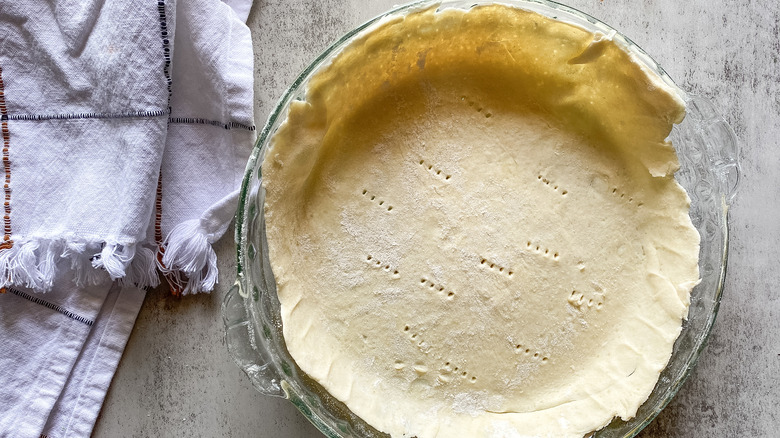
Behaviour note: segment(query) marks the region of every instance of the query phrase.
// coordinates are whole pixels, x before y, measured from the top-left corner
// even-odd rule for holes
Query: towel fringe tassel
[[[139,245],[136,249],[135,256],[128,268],[125,276],[119,280],[122,284],[133,284],[142,287],[157,287],[160,283],[159,275],[157,271],[156,256],[156,251],[144,245]]]
[[[180,223],[172,229],[161,246],[158,255],[158,267],[169,282],[175,294],[180,293],[184,295],[201,292],[208,292],[212,290],[217,282],[217,258],[209,238],[210,234],[206,233],[201,225],[200,220],[195,219]]]
[[[39,242],[35,241],[28,241],[30,242],[17,243],[11,248],[0,250],[0,273],[2,280],[2,288],[13,285],[18,285],[37,290],[46,290],[45,285],[51,283],[50,279],[45,279],[39,267],[39,260],[36,254],[39,248]]]
[[[129,266],[135,255],[136,251],[136,244],[124,245],[109,243],[105,243],[102,248],[99,255],[92,256],[92,266],[97,269],[104,269],[109,275],[112,280],[116,280],[125,277],[127,267]]]

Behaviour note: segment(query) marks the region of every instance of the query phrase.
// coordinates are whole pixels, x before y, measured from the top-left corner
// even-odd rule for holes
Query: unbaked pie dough
[[[689,197],[672,177],[679,164],[667,138],[673,124],[684,118],[684,105],[675,91],[607,37],[527,11],[503,6],[484,6],[468,10],[421,11],[383,21],[361,36],[311,79],[305,100],[292,102],[287,120],[275,135],[263,162],[268,247],[277,285],[286,347],[301,369],[370,425],[395,437],[581,437],[609,423],[613,417],[630,418],[649,395],[667,362],[688,310],[690,289],[698,282],[699,236],[688,215]]]

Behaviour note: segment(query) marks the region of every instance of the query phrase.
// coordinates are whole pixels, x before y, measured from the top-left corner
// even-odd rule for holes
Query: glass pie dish
[[[236,224],[237,262],[237,281],[223,300],[223,317],[227,333],[227,343],[230,353],[258,390],[266,394],[287,398],[320,430],[328,437],[375,437],[386,436],[365,423],[298,368],[285,346],[275,280],[270,266],[263,211],[265,195],[262,185],[261,164],[272,137],[285,119],[291,102],[305,100],[308,83],[314,74],[366,30],[390,17],[429,7],[466,9],[490,2],[470,1],[422,2],[400,7],[359,26],[332,45],[311,64],[286,91],[262,131],[248,163],[243,182]],[[738,183],[737,142],[731,129],[707,101],[679,90],[663,70],[639,47],[610,27],[583,13],[552,2],[519,0],[505,3],[603,34],[635,55],[635,59],[672,86],[686,103],[687,115],[684,121],[674,127],[670,137],[677,151],[681,168],[675,176],[691,197],[691,219],[701,236],[699,267],[702,281],[692,292],[688,319],[684,323],[670,360],[649,398],[629,422],[618,419],[593,435],[601,437],[630,437],[635,435],[658,414],[678,391],[698,357],[716,316],[725,276],[728,241],[727,213]]]

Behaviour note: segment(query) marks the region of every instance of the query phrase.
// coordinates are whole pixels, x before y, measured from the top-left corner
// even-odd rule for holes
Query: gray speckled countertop
[[[567,3],[619,29],[651,54],[685,90],[711,99],[725,115],[741,142],[742,181],[730,214],[730,258],[725,292],[714,330],[695,370],[676,398],[640,436],[647,437],[780,437],[780,268],[780,46],[780,2],[765,0],[572,0]],[[227,355],[220,313],[220,300],[233,281],[235,266],[232,230],[216,247],[220,262],[220,282],[213,294],[174,299],[162,288],[148,293],[94,432],[94,437],[318,437],[318,433],[288,401],[259,395]],[[348,30],[393,6],[393,0],[256,0],[249,22],[255,45],[257,124],[261,126],[285,88],[318,53]]]

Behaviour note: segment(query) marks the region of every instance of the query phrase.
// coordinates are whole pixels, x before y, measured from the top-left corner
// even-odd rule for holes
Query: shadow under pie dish
[[[224,305],[230,351],[260,390],[289,397],[327,436],[584,436],[598,430],[602,436],[631,436],[652,419],[676,392],[696,358],[714,318],[725,272],[726,212],[737,174],[734,135],[704,101],[686,95],[640,50],[610,28],[578,12],[550,3],[514,2],[510,5],[417,3],[386,14],[346,35],[312,64],[287,92],[263,131],[248,166],[238,218],[239,280]]]

